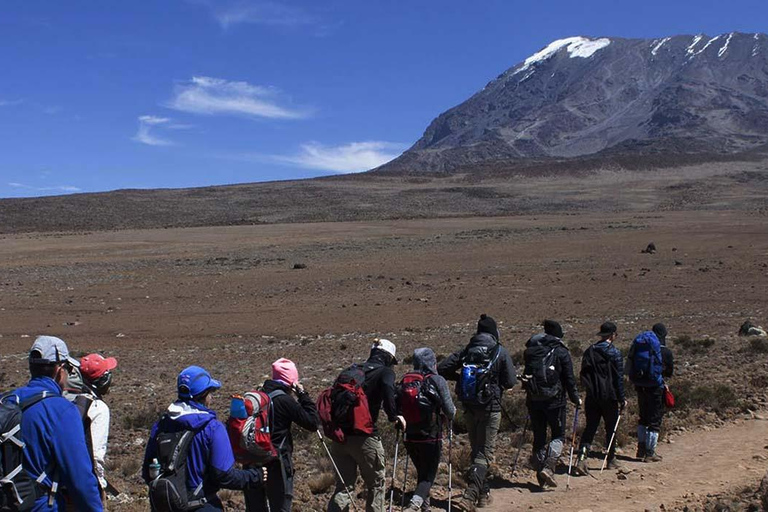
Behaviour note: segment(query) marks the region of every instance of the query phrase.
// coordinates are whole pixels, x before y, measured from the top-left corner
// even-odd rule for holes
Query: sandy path
[[[633,470],[626,480],[618,480],[616,471],[606,472],[599,477],[599,461],[591,459],[590,467],[598,469],[593,472],[599,479],[586,477],[572,478],[570,491],[565,491],[566,475],[558,476],[559,488],[545,493],[533,491],[535,479],[532,474],[527,474],[508,488],[494,490],[494,505],[481,510],[488,512],[518,510],[597,511],[640,510],[657,510],[663,505],[666,510],[682,509],[684,505],[695,500],[696,496],[705,496],[757,482],[766,471],[765,453],[768,436],[768,421],[752,420],[740,422],[718,429],[696,432],[675,437],[672,444],[661,444],[659,451],[665,458],[660,464],[645,464],[634,462],[623,462],[625,468]]]

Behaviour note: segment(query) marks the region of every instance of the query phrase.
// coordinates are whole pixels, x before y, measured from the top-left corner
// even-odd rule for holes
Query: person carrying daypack
[[[405,374],[397,387],[397,400],[398,412],[405,418],[407,425],[404,436],[406,450],[417,471],[417,487],[405,512],[418,512],[430,510],[430,491],[438,471],[441,455],[444,418],[452,422],[456,412],[447,383],[444,378],[437,374],[436,354],[429,348],[419,348],[414,351],[413,370]]]
[[[294,481],[292,424],[294,423],[306,430],[314,432],[318,429],[319,419],[315,403],[300,382],[298,370],[293,362],[282,357],[272,364],[272,379],[265,381],[261,391],[269,398],[268,427],[275,452],[275,459],[267,465],[268,475],[265,489],[245,490],[246,511],[270,512],[290,512],[292,506]]]
[[[673,360],[671,351],[662,345],[660,338],[665,339],[667,334],[667,330],[664,324],[658,323],[651,330],[640,333],[632,343],[627,359],[627,373],[637,392],[638,400],[639,418],[637,430],[638,442],[636,457],[645,462],[657,462],[663,459],[656,451],[664,412],[664,390],[666,386],[664,380],[665,376],[670,377],[673,372]]]
[[[501,418],[501,399],[503,391],[513,388],[516,383],[516,371],[508,352],[500,343],[497,325],[494,319],[482,313],[478,322],[476,334],[471,338],[467,346],[444,359],[438,366],[438,373],[447,380],[456,381],[456,394],[462,405],[471,447],[471,462],[466,478],[468,485],[461,499],[454,502],[458,511],[471,511],[478,507],[484,507],[491,503],[490,488],[487,481],[488,470],[494,460],[494,451]]]
[[[213,379],[209,372],[199,366],[190,366],[181,371],[177,378],[178,400],[172,403],[160,419],[153,427],[146,447],[142,471],[142,477],[149,487],[150,509],[154,512],[178,512],[190,510],[206,512],[223,510],[223,505],[217,494],[220,489],[243,490],[262,487],[266,470],[255,468],[240,470],[235,467],[235,460],[225,426],[217,420],[215,412],[211,410],[213,392],[221,387],[220,382]]]
[[[93,470],[98,478],[103,500],[109,487],[105,474],[105,462],[110,426],[110,408],[102,398],[109,393],[112,382],[112,372],[117,366],[117,360],[113,358],[105,358],[99,354],[90,354],[80,359],[80,367],[72,370],[69,375],[68,384],[63,395],[75,405],[80,413],[86,435],[86,440],[93,463]]]
[[[581,436],[577,463],[574,469],[575,474],[585,476],[589,474],[587,462],[591,446],[599,426],[600,420],[604,420],[606,436],[605,446],[608,447],[607,465],[608,469],[618,469],[615,457],[615,443],[611,443],[620,413],[626,405],[623,356],[614,343],[617,336],[617,326],[611,322],[606,322],[601,325],[598,335],[602,339],[587,348],[582,357],[580,380],[586,394],[585,405],[586,426]]]
[[[324,391],[318,399],[318,409],[324,434],[332,440],[330,453],[340,474],[336,474],[336,487],[328,505],[328,512],[348,511],[352,505],[344,483],[353,487],[359,469],[366,488],[366,512],[383,512],[385,508],[385,458],[383,446],[376,424],[382,406],[389,421],[395,424],[396,428],[405,429],[406,423],[403,417],[397,414],[395,395],[395,375],[392,367],[397,364],[396,347],[390,340],[377,339],[372,346],[368,360],[362,364],[352,366],[341,373],[332,387]]]
[[[542,489],[557,487],[557,483],[554,477],[557,461],[563,449],[566,430],[566,395],[577,408],[581,407],[581,402],[576,385],[570,353],[562,340],[563,330],[558,322],[546,319],[543,324],[545,333],[535,335],[528,340],[524,353],[525,369],[522,379],[527,393],[526,401],[529,413],[531,427],[534,437],[532,459],[538,482]],[[547,443],[547,428],[551,431],[551,441]]]
[[[66,508],[64,491],[79,512],[101,512],[103,508],[98,482],[94,472],[80,415],[76,407],[61,395],[67,384],[69,370],[81,364],[72,358],[64,341],[53,336],[38,336],[28,355],[31,378],[28,384],[5,395],[0,400],[0,433],[2,437],[0,460],[0,478],[4,480],[0,497],[0,510],[11,511],[55,512]]]

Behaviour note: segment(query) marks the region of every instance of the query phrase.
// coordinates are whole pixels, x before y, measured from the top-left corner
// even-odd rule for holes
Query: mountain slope
[[[738,152],[768,143],[768,35],[732,33],[718,36],[678,36],[655,40],[637,39],[573,37],[556,41],[501,75],[468,100],[442,114],[431,123],[420,140],[402,156],[379,169],[393,171],[439,171],[496,160],[576,157],[606,151],[632,152],[667,151],[694,153],[721,153]]]

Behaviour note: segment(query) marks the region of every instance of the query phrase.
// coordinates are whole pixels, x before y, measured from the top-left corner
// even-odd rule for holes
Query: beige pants
[[[366,488],[366,512],[385,512],[385,463],[383,446],[380,437],[362,436],[348,436],[344,444],[333,442],[330,447],[330,451],[344,482],[353,496],[358,467]],[[336,476],[336,488],[328,506],[328,512],[345,512],[351,509],[350,498],[337,474]]]

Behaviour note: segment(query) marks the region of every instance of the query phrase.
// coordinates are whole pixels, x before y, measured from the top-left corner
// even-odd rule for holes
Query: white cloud
[[[20,104],[24,101],[22,100],[4,100],[0,99],[0,107],[11,106]]]
[[[15,188],[19,188],[27,190],[31,190],[41,192],[49,192],[53,191],[64,192],[77,192],[81,191],[81,188],[69,185],[54,186],[40,187],[36,187],[16,182],[11,182],[6,185]]]
[[[167,146],[175,144],[171,141],[157,136],[152,133],[153,128],[170,123],[171,119],[167,118],[148,115],[143,115],[138,118],[139,125],[137,132],[131,140],[153,146]]]
[[[222,79],[207,77],[194,77],[188,82],[177,85],[174,98],[166,105],[170,108],[189,113],[209,115],[236,115],[252,117],[260,117],[276,119],[298,119],[308,117],[309,112],[277,105],[281,95],[279,89],[255,85],[240,81],[230,81]]]
[[[354,142],[337,146],[325,146],[316,142],[303,144],[299,153],[295,155],[273,155],[273,160],[306,168],[330,171],[341,173],[361,172],[377,167],[399,156],[406,147],[402,144],[380,141],[366,141],[364,142]]]
[[[223,29],[228,29],[231,25],[242,24],[256,24],[273,26],[294,27],[317,24],[320,20],[301,8],[271,1],[236,0],[229,1],[224,0],[189,0],[193,3],[203,5],[208,8],[212,15]]]

